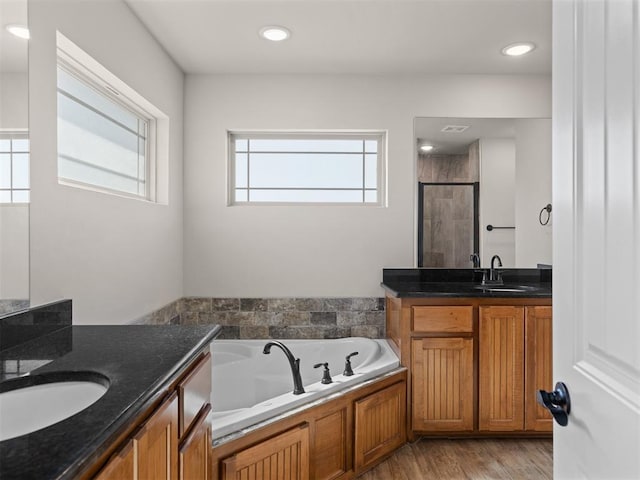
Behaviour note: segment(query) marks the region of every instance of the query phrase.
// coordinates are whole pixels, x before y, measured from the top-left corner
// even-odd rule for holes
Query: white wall
[[[551,184],[551,119],[521,119],[515,121],[516,140],[516,169],[515,173],[516,189],[515,205],[516,237],[516,264],[520,267],[528,267],[535,268],[538,263],[552,264],[552,233],[553,213],[547,226],[542,226],[539,221],[540,210],[552,201]],[[542,219],[546,219],[546,211]]]
[[[185,117],[185,295],[264,297],[283,296],[375,296],[383,294],[379,285],[383,267],[413,267],[415,258],[415,225],[416,179],[413,125],[414,117],[549,117],[551,106],[550,78],[546,76],[489,76],[457,75],[410,77],[328,76],[189,75],[186,82]],[[307,206],[247,207],[226,205],[226,129],[388,129],[388,208]]]
[[[32,303],[40,303],[60,298],[71,298],[74,302],[74,324],[121,323],[137,318],[182,296],[183,256],[182,229],[182,186],[183,74],[123,2],[119,0],[93,2],[66,0],[49,1],[29,0],[29,15],[31,34],[29,57],[30,75],[30,116],[32,157],[31,250],[31,285]],[[56,153],[56,28],[63,34],[170,117],[170,169],[169,206],[161,205],[58,185]]]
[[[0,299],[29,299],[29,204],[16,204],[14,205],[0,205]]]
[[[0,299],[29,299],[29,206],[25,204],[8,205],[0,205]],[[0,129],[9,130],[20,130],[28,128],[28,75],[24,73],[0,73]]]
[[[480,206],[479,211],[481,255],[481,265],[488,268],[493,255],[500,255],[503,267],[515,267],[515,229],[495,229],[491,231],[486,230],[487,225],[505,227],[515,227],[515,165],[516,159],[515,138],[481,138],[479,147],[480,151]]]
[[[28,128],[28,74],[24,73],[5,73],[0,73],[0,129],[24,129]]]

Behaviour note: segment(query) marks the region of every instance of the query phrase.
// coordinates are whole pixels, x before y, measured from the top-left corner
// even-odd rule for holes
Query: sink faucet
[[[480,259],[478,253],[475,253],[475,252],[470,255],[470,260],[473,264],[473,268],[476,269],[480,268]]]
[[[501,272],[497,271],[495,268],[494,264],[497,259],[498,265],[498,267],[502,267],[502,262],[500,257],[497,254],[492,257],[490,265],[490,278],[489,278],[491,282],[500,283],[502,283]]]
[[[498,267],[502,267],[502,262],[499,255],[494,255],[491,259],[489,272],[489,278],[487,279],[486,270],[483,279],[482,284],[490,284],[499,285],[503,284],[502,277],[502,272],[496,269],[495,264],[496,259],[498,263]]]
[[[276,341],[270,341],[264,346],[263,353],[266,354],[270,354],[271,348],[275,346],[281,349],[286,356],[289,362],[293,378],[294,386],[293,395],[305,394],[300,373],[300,358],[296,359],[290,350],[282,342]]]

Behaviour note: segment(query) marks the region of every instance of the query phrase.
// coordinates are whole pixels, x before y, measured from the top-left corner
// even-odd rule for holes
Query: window
[[[59,65],[58,70],[58,177],[63,181],[90,185],[123,193],[148,198],[148,163],[147,159],[149,119],[126,108],[108,96],[100,92],[78,73]]]
[[[381,132],[363,133],[339,132],[291,133],[273,133],[257,134],[229,132],[231,204],[273,203],[298,204],[308,203],[382,205],[384,200],[383,181],[384,168],[385,134]]]
[[[58,33],[57,100],[58,180],[62,184],[150,200],[157,201],[157,152],[158,124],[167,118],[161,112],[65,37]]]
[[[29,158],[29,140],[27,132],[2,132],[0,135],[0,203],[28,203],[30,199]]]

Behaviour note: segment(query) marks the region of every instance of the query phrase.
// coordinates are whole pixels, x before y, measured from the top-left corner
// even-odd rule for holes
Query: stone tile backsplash
[[[0,315],[3,315],[22,310],[29,308],[30,304],[29,299],[0,299]]]
[[[383,338],[385,334],[384,298],[370,297],[324,298],[230,298],[184,297],[138,320],[134,323],[166,324],[170,323],[192,325],[218,324],[222,326],[222,334],[217,338],[240,338],[244,339],[261,338],[305,339],[310,338],[338,338],[352,336],[362,336],[372,338]]]

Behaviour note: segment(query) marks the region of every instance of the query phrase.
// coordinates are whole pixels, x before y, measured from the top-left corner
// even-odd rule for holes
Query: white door
[[[554,309],[554,379],[568,385],[572,405],[568,426],[554,428],[554,478],[640,479],[640,0],[555,0],[553,7],[553,121]]]

